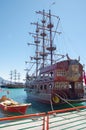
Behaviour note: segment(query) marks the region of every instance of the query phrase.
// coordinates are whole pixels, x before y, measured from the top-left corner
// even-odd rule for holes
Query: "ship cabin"
[[[42,86],[46,84],[47,87],[46,87],[49,91],[50,87],[51,87],[53,91],[57,92],[59,95],[65,98],[75,99],[76,98],[82,98],[84,94],[83,85],[83,67],[79,62],[78,60],[63,60],[65,61],[61,61],[52,65],[53,66],[48,66],[40,70],[40,76],[42,77],[42,81],[41,82]],[[46,79],[45,83],[44,81],[43,78],[44,79]]]
[[[53,66],[48,66],[40,69],[40,73],[38,77],[31,77],[27,76],[27,79],[26,88],[28,88],[30,93],[34,93],[32,92],[39,93],[44,93],[49,94],[49,93],[53,94],[51,93],[56,93],[62,97],[62,98],[69,99],[76,99],[83,98],[84,94],[83,83],[83,77],[82,79],[83,71],[83,66],[77,61],[79,60],[63,60],[65,61],[61,61],[52,65]]]

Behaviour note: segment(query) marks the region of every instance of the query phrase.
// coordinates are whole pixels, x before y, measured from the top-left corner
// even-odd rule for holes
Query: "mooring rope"
[[[56,95],[62,100],[68,104],[72,107],[76,107],[70,103],[65,99],[60,96],[60,95],[55,93],[55,95]]]
[[[51,108],[52,112],[54,110],[51,98],[50,100]]]

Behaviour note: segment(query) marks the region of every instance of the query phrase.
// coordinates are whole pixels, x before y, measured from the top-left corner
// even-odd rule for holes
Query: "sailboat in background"
[[[8,81],[2,80],[2,82],[1,87],[4,88],[24,88],[24,83],[22,82],[20,82],[20,73],[17,73],[17,71],[15,69],[13,73],[13,71],[10,71],[10,81]]]
[[[58,105],[58,104],[66,102],[81,102],[85,101],[84,96],[83,77],[83,66],[80,62],[80,59],[71,59],[68,54],[65,55],[61,54],[57,54],[57,52],[55,42],[57,45],[57,41],[55,39],[58,34],[60,35],[62,33],[58,31],[58,28],[60,20],[59,16],[53,15],[52,16],[51,11],[50,9],[48,13],[43,10],[44,11],[39,11],[35,13],[42,15],[42,18],[41,23],[36,22],[32,23],[31,24],[36,26],[36,30],[35,33],[30,33],[34,39],[34,43],[28,43],[29,46],[32,45],[36,47],[35,53],[35,57],[31,55],[29,65],[32,64],[31,68],[27,68],[26,76],[25,89],[28,99],[50,104],[50,103]],[[30,74],[32,73],[28,71],[30,70],[31,71],[32,70],[34,65],[35,65],[35,72],[34,74]],[[52,21],[53,18],[55,18],[55,25]],[[55,26],[56,24],[56,28]]]

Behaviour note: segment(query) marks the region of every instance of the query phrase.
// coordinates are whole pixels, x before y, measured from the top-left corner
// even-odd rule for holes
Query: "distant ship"
[[[16,82],[17,83],[12,82],[10,83],[6,83],[5,85],[5,83],[1,85],[1,88],[24,88],[24,83]]]
[[[24,88],[24,83],[19,83],[21,82],[18,83],[17,81],[16,83],[12,83],[6,84],[6,87],[9,88]]]
[[[80,58],[76,59],[71,59],[68,54],[65,55],[61,54],[57,54],[55,42],[57,45],[57,41],[55,39],[56,35],[62,33],[57,31],[59,25],[60,19],[59,17],[51,14],[51,9],[47,14],[44,9],[43,11],[39,11],[35,13],[42,15],[41,23],[35,22],[37,23],[32,23],[30,24],[36,25],[36,32],[34,33],[30,33],[34,39],[34,43],[28,43],[28,45],[32,45],[36,47],[35,54],[34,58],[31,53],[31,57],[30,57],[32,61],[29,62],[29,67],[31,63],[32,65],[32,67],[31,68],[27,68],[26,76],[25,89],[28,99],[30,99],[44,103],[50,104],[52,101],[52,104],[58,104],[66,102],[81,102],[85,101],[84,96],[83,77],[83,73],[84,69],[82,64],[80,62]],[[29,70],[33,71],[32,70],[33,65],[35,65],[35,74],[31,74],[31,71],[29,74]],[[55,24],[57,21],[57,25],[56,28],[54,24],[52,21],[53,16],[55,19],[56,17]]]
[[[20,82],[20,73],[17,73],[17,71],[15,69],[13,74],[13,71],[10,72],[10,81],[4,80],[2,80],[1,85],[2,88],[24,88],[24,83],[22,82]]]

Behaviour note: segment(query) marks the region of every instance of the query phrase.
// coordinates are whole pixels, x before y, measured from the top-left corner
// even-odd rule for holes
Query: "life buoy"
[[[53,103],[57,103],[56,104],[60,102],[59,96],[58,98],[55,94],[52,98]]]

